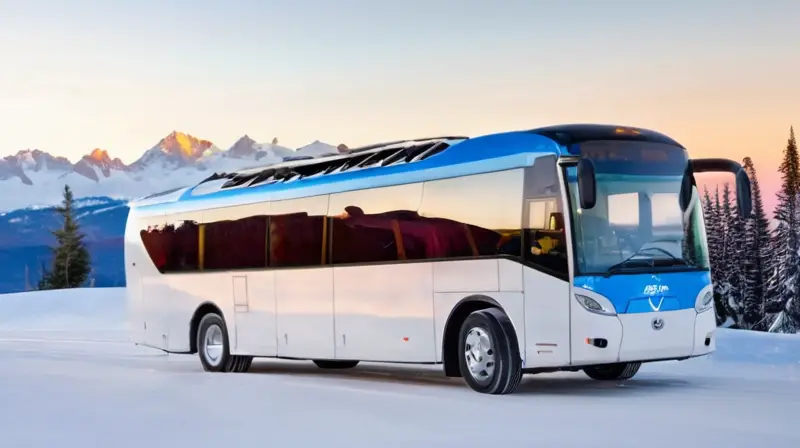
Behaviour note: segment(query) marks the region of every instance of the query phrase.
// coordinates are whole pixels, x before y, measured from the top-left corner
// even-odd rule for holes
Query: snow
[[[603,446],[626,447],[795,446],[800,437],[793,425],[800,400],[800,337],[724,329],[718,331],[718,351],[711,358],[645,365],[634,379],[620,384],[591,381],[581,373],[564,373],[526,377],[516,394],[505,396],[480,395],[468,389],[460,379],[445,379],[437,368],[364,365],[349,371],[323,371],[306,362],[257,361],[248,374],[213,374],[203,372],[195,356],[169,355],[128,343],[124,289],[79,289],[0,295],[0,415],[4,447],[204,447],[235,446],[460,447],[487,446],[576,447]]]

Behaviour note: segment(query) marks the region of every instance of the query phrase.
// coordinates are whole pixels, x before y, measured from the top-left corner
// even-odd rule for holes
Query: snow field
[[[645,365],[634,379],[620,384],[591,381],[580,372],[526,377],[515,395],[487,396],[472,392],[461,380],[444,378],[438,368],[365,365],[349,371],[325,372],[306,362],[256,361],[248,374],[213,374],[203,372],[196,356],[174,355],[134,346],[128,342],[124,289],[99,288],[0,295],[0,432],[4,447],[203,447],[263,445],[300,448],[322,444],[338,447],[475,447],[511,444],[534,447],[675,447],[800,445],[800,435],[791,424],[800,408],[800,336],[768,334],[719,329],[716,354],[706,359]]]

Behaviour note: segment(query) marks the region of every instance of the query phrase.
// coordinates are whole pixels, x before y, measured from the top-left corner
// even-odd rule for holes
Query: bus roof
[[[583,141],[616,139],[658,142],[680,146],[677,142],[659,133],[642,129],[609,125],[585,124],[568,124],[521,131],[515,131],[491,134],[473,138],[454,136],[398,141],[356,148],[345,154],[310,159],[292,160],[272,165],[229,173],[216,173],[194,186],[164,191],[133,202],[129,205],[148,214],[174,213],[186,211],[247,204],[256,202],[291,199],[363,189],[396,185],[530,166],[535,158],[544,155],[575,155],[570,146]]]

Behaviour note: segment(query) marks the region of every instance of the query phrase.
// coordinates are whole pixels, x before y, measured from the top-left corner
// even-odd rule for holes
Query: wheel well
[[[217,314],[224,319],[224,316],[219,308],[214,304],[206,302],[199,306],[192,318],[190,324],[190,333],[189,337],[190,345],[190,353],[194,354],[198,352],[197,343],[197,335],[200,322],[205,315],[213,313]]]
[[[497,302],[490,298],[485,296],[472,296],[464,299],[456,305],[450,314],[444,328],[442,357],[444,366],[444,372],[447,377],[460,377],[458,345],[461,326],[469,314],[476,311],[491,308],[497,308],[502,310],[502,308]]]

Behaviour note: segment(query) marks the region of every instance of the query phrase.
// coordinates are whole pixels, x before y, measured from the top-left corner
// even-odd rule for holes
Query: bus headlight
[[[610,302],[606,304],[601,304],[599,300],[583,295],[575,294],[575,297],[577,301],[582,307],[588,311],[596,314],[607,315],[612,316],[617,314]]]
[[[698,314],[707,311],[713,307],[713,289],[707,288],[699,294],[696,300],[695,308]]]

